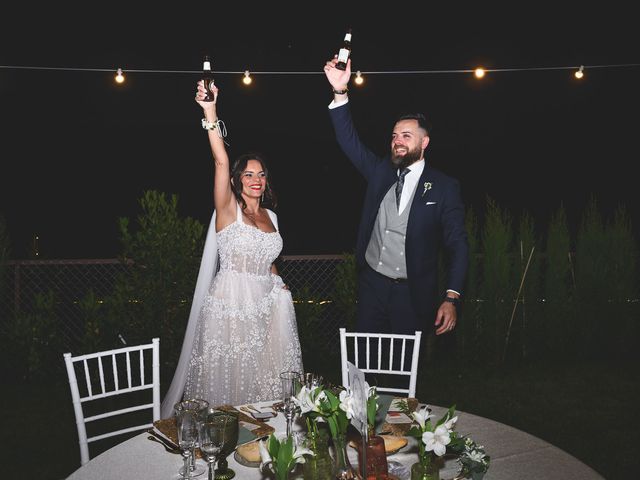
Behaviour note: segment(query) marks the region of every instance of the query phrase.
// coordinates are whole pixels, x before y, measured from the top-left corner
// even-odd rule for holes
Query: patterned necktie
[[[399,175],[398,182],[397,180],[395,191],[397,208],[399,209],[401,196],[404,183],[404,179],[406,175],[410,172],[410,168],[404,168]]]

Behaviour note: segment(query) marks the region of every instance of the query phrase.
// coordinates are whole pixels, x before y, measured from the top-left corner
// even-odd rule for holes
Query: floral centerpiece
[[[480,480],[489,468],[490,457],[484,452],[484,447],[477,444],[468,437],[459,435],[454,429],[458,418],[455,414],[455,405],[451,407],[441,418],[434,423],[434,416],[428,406],[411,413],[404,401],[401,408],[413,419],[414,424],[406,434],[418,438],[419,450],[419,461],[412,466],[412,480],[418,479],[423,480],[439,480],[439,466],[437,460],[448,452],[458,455],[458,462],[461,466],[456,479],[469,478]]]
[[[305,463],[305,455],[313,455],[312,451],[303,447],[296,445],[291,435],[279,438],[272,434],[266,440],[260,441],[259,445],[261,460],[261,469],[269,468],[275,474],[276,480],[286,480],[290,472],[292,472],[298,463]]]
[[[355,478],[355,472],[349,464],[346,449],[346,437],[349,421],[353,416],[354,408],[352,391],[348,388],[342,389],[337,393],[336,389],[326,388],[322,385],[309,388],[304,384],[294,399],[300,409],[300,413],[306,420],[309,432],[318,432],[318,422],[327,422],[335,449],[335,478]]]

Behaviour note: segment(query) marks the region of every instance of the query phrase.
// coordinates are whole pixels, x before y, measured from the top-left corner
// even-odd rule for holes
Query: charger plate
[[[249,430],[241,426],[239,430],[239,434],[238,445],[243,444],[270,434],[274,432],[274,428],[236,409],[230,405],[220,405],[215,408],[225,411],[230,411],[237,414],[239,421],[254,425],[257,428]],[[161,419],[153,422],[153,426],[162,434],[177,445],[178,444],[177,433],[177,429],[175,416],[165,419]],[[202,454],[199,448],[196,448],[196,458],[202,458]]]

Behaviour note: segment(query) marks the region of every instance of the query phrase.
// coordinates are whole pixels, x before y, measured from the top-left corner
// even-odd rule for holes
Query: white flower
[[[367,392],[367,398],[374,397],[378,398],[377,391],[377,387],[375,386],[369,386],[369,385],[365,380],[364,385],[365,385],[365,389]]]
[[[305,463],[304,455],[316,455],[312,451],[304,447],[297,445],[297,442],[293,442],[293,448],[292,457],[288,458],[282,458],[282,455],[276,454],[285,442],[289,441],[289,438],[285,436],[272,434],[269,439],[258,442],[259,449],[261,460],[261,468],[267,467],[274,471],[278,471],[282,468],[289,472],[296,463]],[[274,461],[268,448],[277,447],[273,453],[276,457]],[[280,466],[279,461],[285,463]]]
[[[426,421],[435,416],[431,414],[428,406],[424,406],[421,410],[412,412],[411,415],[413,418],[420,426],[421,431],[423,431],[425,427]]]
[[[470,460],[478,463],[482,463],[486,455],[485,453],[479,450],[474,450],[470,452],[465,452],[465,454]]]
[[[449,432],[444,425],[440,425],[432,432],[428,431],[423,433],[422,440],[425,446],[425,451],[433,451],[438,456],[443,456],[446,452],[446,447],[451,441]]]
[[[345,411],[348,419],[353,418],[354,414],[354,400],[353,393],[349,387],[346,387],[346,389],[340,392],[339,397],[340,403],[339,408]]]
[[[305,386],[303,386],[297,396],[293,397],[294,402],[300,407],[300,413],[305,414],[313,411],[316,412],[320,412],[320,404],[322,400],[327,400],[323,390],[318,393],[320,387],[309,389]]]
[[[308,449],[304,447],[300,447],[296,446],[297,447],[294,447],[293,459],[295,463],[306,463],[306,458],[305,460],[304,455],[315,455],[315,453],[309,449]]]
[[[426,192],[432,188],[432,183],[430,182],[425,182],[424,185],[424,189],[422,195],[423,196],[424,196]]]
[[[444,427],[451,433],[453,429],[454,428],[458,418],[457,416],[454,417],[444,423]]]

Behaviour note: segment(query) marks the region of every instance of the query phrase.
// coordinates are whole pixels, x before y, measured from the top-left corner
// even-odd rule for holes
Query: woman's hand
[[[195,97],[195,101],[202,107],[206,114],[212,114],[211,118],[207,115],[205,115],[209,121],[215,121],[215,112],[217,99],[219,92],[218,86],[212,85],[211,90],[214,96],[214,101],[203,101],[206,96],[206,91],[203,80],[197,81],[197,88]]]

